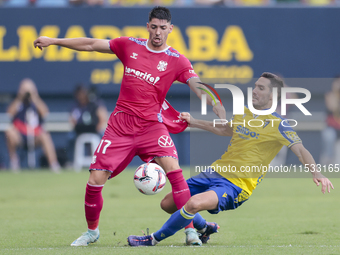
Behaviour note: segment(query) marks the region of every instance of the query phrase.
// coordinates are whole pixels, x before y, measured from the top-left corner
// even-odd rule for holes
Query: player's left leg
[[[156,157],[155,159],[156,163],[160,165],[164,170],[166,173],[170,183],[171,183],[172,188],[173,200],[176,205],[177,209],[179,209],[183,207],[185,203],[189,200],[190,196],[190,191],[188,186],[184,178],[182,173],[182,169],[180,167],[176,158],[170,157]]]
[[[193,219],[196,213],[202,210],[213,210],[217,209],[218,203],[218,197],[214,191],[209,191],[202,193],[198,194],[190,198],[188,202],[179,210],[174,213],[162,227],[162,228],[152,234],[148,236],[143,237],[137,236],[128,236],[128,242],[130,246],[149,246],[154,245],[166,238],[173,235],[179,230],[188,225]]]
[[[190,197],[190,192],[187,184],[184,178],[178,162],[178,156],[176,148],[172,140],[166,127],[163,123],[156,122],[141,122],[142,129],[141,130],[136,138],[136,144],[138,144],[138,154],[143,161],[147,162],[154,161],[158,164],[165,170],[168,179],[172,187],[173,199],[178,210],[187,202]],[[200,245],[201,242],[198,237],[197,233],[193,231],[194,239],[189,243]],[[193,229],[193,225],[191,223],[188,227]]]
[[[215,233],[219,227],[216,223],[212,223],[208,222],[198,213],[196,213],[193,222],[194,228],[196,228],[198,232],[199,238],[202,242],[202,243],[206,243],[209,238],[210,234]],[[211,184],[214,183],[214,179],[209,178],[203,173],[195,178],[189,178],[187,181],[191,195],[194,195],[205,192],[209,190]],[[172,196],[172,193],[168,193],[161,202],[161,208],[169,214],[173,214],[177,209]],[[186,236],[186,240],[191,239],[192,234],[190,230],[185,232]],[[197,235],[197,232],[194,234]]]
[[[170,157],[158,157],[154,159],[165,171],[170,182],[172,187],[172,196],[174,203],[178,209],[183,207],[185,203],[189,200],[190,196],[190,191],[188,186],[183,176],[182,171],[179,166],[177,159]],[[186,237],[186,245],[200,245],[202,244],[197,232],[195,230],[192,222],[188,222],[190,223],[185,227]]]

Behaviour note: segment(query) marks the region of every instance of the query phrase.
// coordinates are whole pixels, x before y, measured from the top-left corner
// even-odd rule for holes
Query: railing
[[[298,125],[293,130],[300,131],[321,131],[325,126],[324,120],[325,118],[325,112],[313,112],[311,116],[303,116],[299,113],[290,112],[289,119],[298,119]],[[69,112],[50,112],[48,116],[47,116],[45,120],[44,127],[47,131],[52,132],[67,132],[72,131],[72,126],[69,122]],[[0,113],[0,132],[5,131],[9,126],[11,121],[9,116],[5,113]],[[199,131],[199,129],[192,129],[188,128],[186,131],[192,130],[193,131]],[[232,114],[231,112],[227,112],[227,116],[231,116]]]

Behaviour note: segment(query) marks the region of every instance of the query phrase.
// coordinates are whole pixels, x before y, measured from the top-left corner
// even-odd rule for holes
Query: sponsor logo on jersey
[[[132,76],[145,81],[149,83],[150,84],[155,85],[160,79],[160,77],[153,77],[152,74],[148,74],[147,72],[143,72],[135,69],[130,68],[126,66],[125,69],[125,75],[127,75]]]
[[[247,140],[251,139],[249,138],[254,138],[258,139],[259,134],[255,132],[251,131],[247,128],[242,126],[243,125],[238,125],[236,129],[236,133],[238,133],[240,137],[241,138]]]
[[[221,196],[227,198],[227,193],[226,192]]]
[[[157,69],[160,71],[165,71],[167,67],[168,63],[165,61],[161,61],[163,60],[159,61],[158,66],[157,64]]]
[[[159,137],[158,141],[158,145],[162,147],[173,147],[174,145],[173,141],[172,140],[169,136],[165,135],[161,135],[163,136]]]

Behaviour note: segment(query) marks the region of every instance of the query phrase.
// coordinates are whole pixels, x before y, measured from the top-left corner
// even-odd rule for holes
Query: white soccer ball
[[[146,195],[153,195],[159,193],[164,187],[166,183],[166,175],[163,169],[158,165],[154,163],[147,163],[140,165],[136,170],[134,176],[134,183],[137,189],[142,193]]]

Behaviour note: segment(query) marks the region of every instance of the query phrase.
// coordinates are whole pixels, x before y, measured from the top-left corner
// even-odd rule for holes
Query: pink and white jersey
[[[124,72],[120,92],[115,111],[122,111],[130,115],[134,115],[146,120],[154,121],[158,121],[157,113],[160,113],[163,102],[170,87],[175,80],[186,84],[190,78],[197,77],[189,60],[184,56],[180,54],[174,49],[170,47],[162,51],[153,51],[147,45],[147,39],[138,39],[130,37],[120,37],[109,41],[110,48],[122,62],[124,66]]]

